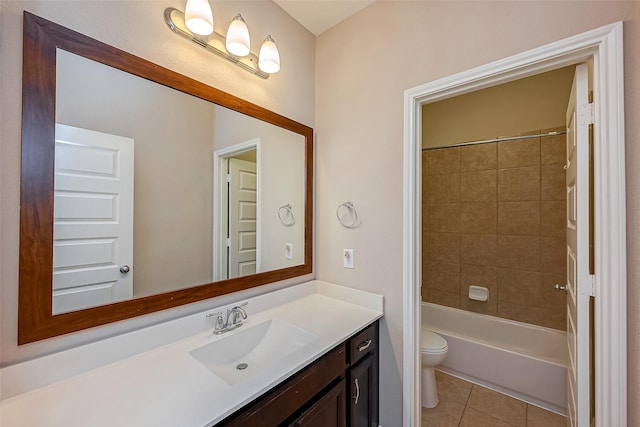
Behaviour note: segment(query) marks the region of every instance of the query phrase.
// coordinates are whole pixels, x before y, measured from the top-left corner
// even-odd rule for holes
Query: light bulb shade
[[[187,0],[185,11],[185,23],[187,27],[192,33],[200,35],[210,35],[214,29],[213,17],[210,5],[208,0]]]
[[[280,70],[280,58],[278,50],[274,40],[273,40],[270,35],[264,40],[260,49],[258,64],[259,62],[259,67],[263,72],[271,74],[276,73]]]
[[[229,53],[239,57],[244,57],[250,53],[250,38],[248,29],[246,24],[240,13],[234,17],[229,26],[226,37],[226,48]]]

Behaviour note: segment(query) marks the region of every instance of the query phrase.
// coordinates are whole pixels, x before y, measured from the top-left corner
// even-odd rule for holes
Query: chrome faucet
[[[232,326],[236,325],[239,326],[242,324],[242,320],[247,319],[247,314],[243,307],[249,304],[246,302],[238,306],[236,306],[227,310],[227,320],[226,322],[227,326]]]
[[[213,333],[219,335],[231,331],[243,325],[242,321],[247,318],[247,314],[243,307],[248,306],[248,302],[227,309],[226,322],[224,319],[221,312],[211,313],[206,315],[207,318],[211,317],[215,317],[215,324]]]

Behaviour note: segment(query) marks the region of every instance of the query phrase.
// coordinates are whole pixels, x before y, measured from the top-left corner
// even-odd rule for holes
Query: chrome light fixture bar
[[[215,31],[207,36],[202,36],[196,35],[189,31],[185,23],[185,14],[176,8],[169,7],[164,10],[165,22],[171,30],[182,37],[231,62],[243,69],[264,79],[269,78],[270,73],[260,70],[258,56],[250,52],[247,56],[241,57],[236,56],[230,53],[226,49],[226,38]]]

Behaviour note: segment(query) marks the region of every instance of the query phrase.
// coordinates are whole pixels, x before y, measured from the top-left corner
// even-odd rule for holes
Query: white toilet
[[[433,408],[437,406],[439,402],[435,376],[434,368],[445,360],[448,350],[448,345],[445,339],[432,331],[423,327],[421,331],[421,352],[422,374],[422,406],[428,408]]]

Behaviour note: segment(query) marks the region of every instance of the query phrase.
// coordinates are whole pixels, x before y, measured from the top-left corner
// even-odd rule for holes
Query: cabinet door
[[[331,389],[319,400],[303,413],[292,425],[295,427],[345,427],[346,423],[346,401],[345,394],[346,386],[344,378]]]
[[[364,358],[349,371],[350,393],[349,397],[350,421],[350,427],[377,427],[377,374],[375,352]]]

